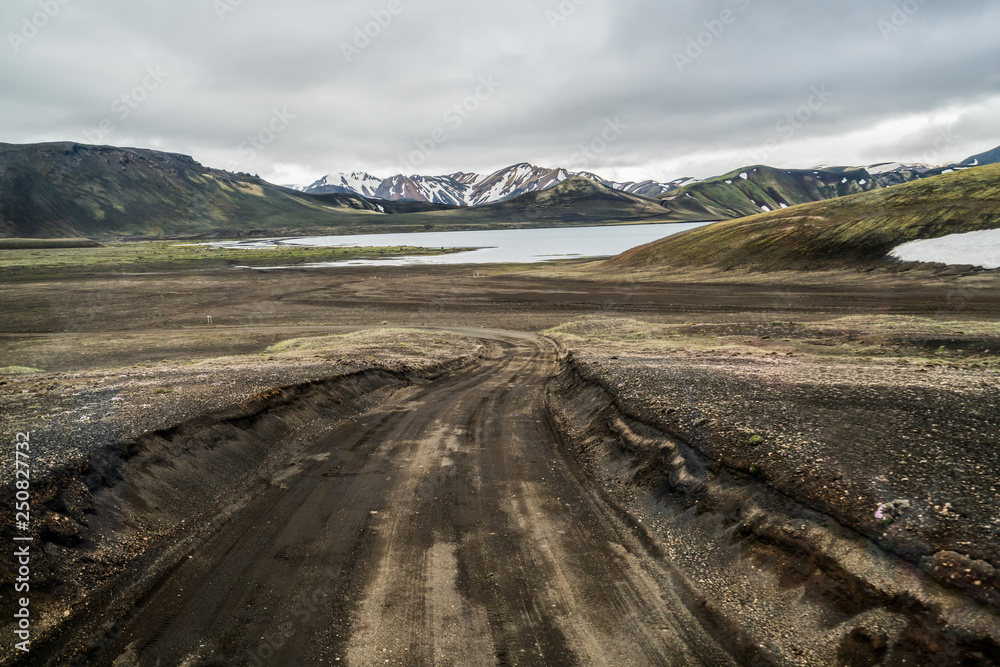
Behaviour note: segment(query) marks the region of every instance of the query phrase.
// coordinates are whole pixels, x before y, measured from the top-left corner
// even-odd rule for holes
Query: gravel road
[[[426,386],[400,389],[387,401],[309,446],[303,461],[283,471],[224,527],[163,579],[96,664],[335,664],[606,664],[732,664],[736,662],[676,598],[666,564],[649,555],[591,491],[581,485],[556,452],[555,436],[544,414],[543,388],[557,368],[556,349],[540,336],[495,334],[496,351],[479,365]]]

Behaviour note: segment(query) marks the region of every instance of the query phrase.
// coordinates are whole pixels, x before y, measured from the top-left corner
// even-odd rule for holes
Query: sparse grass
[[[370,354],[374,356],[383,356],[395,354],[424,356],[429,353],[435,354],[445,351],[455,344],[457,336],[442,337],[440,333],[422,332],[401,328],[388,327],[375,329],[365,329],[346,333],[326,334],[282,340],[266,348],[262,355],[277,355],[270,358],[299,357],[318,357],[332,360],[351,350],[353,354]]]
[[[893,248],[908,241],[979,230],[1000,228],[1000,165],[990,165],[869,192],[721,222],[696,229],[629,251],[607,262],[608,269],[703,265],[724,268],[746,267],[768,270],[825,268],[863,265],[883,260]]]
[[[782,357],[793,355],[860,360],[876,363],[912,364],[938,366],[975,364],[987,370],[1000,362],[996,350],[1000,348],[1000,322],[982,320],[944,321],[918,317],[883,315],[867,315],[837,318],[821,318],[805,323],[794,324],[766,321],[688,324],[670,324],[647,322],[635,319],[598,316],[585,317],[545,330],[544,334],[560,340],[569,346],[578,345],[599,346],[612,353],[635,355],[654,355],[670,354],[720,357]]]
[[[32,274],[39,272],[57,272],[60,276],[101,271],[172,270],[217,268],[235,265],[260,266],[276,266],[335,261],[363,258],[384,258],[397,256],[446,254],[466,249],[432,249],[407,246],[352,248],[324,248],[293,246],[276,246],[263,248],[223,247],[165,241],[112,242],[98,247],[54,247],[50,249],[0,249],[0,271],[7,275]]]

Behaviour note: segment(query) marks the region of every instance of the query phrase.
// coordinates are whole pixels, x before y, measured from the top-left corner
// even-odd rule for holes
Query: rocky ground
[[[78,605],[57,586],[68,581],[79,594],[121,575],[140,591],[156,554],[177,553],[212,534],[224,514],[207,521],[198,536],[178,528],[175,521],[232,494],[232,504],[256,487],[240,476],[252,469],[258,482],[280,478],[280,463],[266,460],[271,443],[317,442],[345,424],[338,418],[375,405],[387,391],[493,353],[474,337],[392,327],[471,327],[546,332],[570,353],[563,366],[583,379],[563,385],[561,412],[605,402],[586,393],[600,386],[621,413],[608,428],[633,450],[610,463],[580,468],[586,493],[604,493],[656,561],[680,568],[671,580],[700,625],[734,639],[727,651],[758,662],[876,664],[888,654],[915,656],[933,664],[987,664],[968,634],[948,639],[947,628],[916,629],[905,606],[957,613],[997,606],[1000,530],[995,473],[1000,467],[1000,325],[1000,276],[933,271],[811,274],[730,274],[622,277],[585,273],[566,263],[556,267],[377,269],[251,273],[228,270],[127,274],[96,273],[69,279],[22,276],[0,284],[7,316],[0,326],[0,418],[6,442],[18,431],[32,430],[35,481],[46,516],[35,527],[46,534],[39,599],[79,626],[98,607],[126,614],[125,598]],[[575,457],[592,415],[578,414],[564,427],[568,456]],[[711,494],[666,498],[661,488],[672,474],[676,488],[718,486]],[[124,536],[124,550],[90,551],[99,536]],[[745,532],[758,535],[756,551],[733,548]],[[689,462],[679,478],[671,451],[682,451]],[[190,497],[177,496],[177,479],[193,480]],[[405,413],[387,409],[390,424],[406,424]],[[87,463],[100,453],[117,452],[104,466]],[[516,373],[496,391],[501,398],[517,384]],[[784,544],[780,554],[760,547],[769,539]],[[989,614],[956,624],[973,630]],[[135,486],[121,485],[122,459]],[[631,459],[647,449],[654,454],[638,466]],[[126,498],[137,514],[116,514]],[[85,488],[92,472],[100,494]]]
[[[279,388],[324,381],[361,371],[378,369],[393,372],[422,372],[451,359],[474,357],[482,347],[477,342],[458,337],[385,328],[374,330],[280,340],[268,345],[265,338],[257,341],[257,353],[178,359],[58,372],[14,366],[0,367],[0,425],[6,433],[32,431],[32,469],[39,480],[112,444],[132,442],[144,433],[165,429],[199,416],[246,403]],[[72,344],[78,348],[110,346],[97,335],[93,339],[77,338]],[[118,350],[118,362],[130,355]]]
[[[995,472],[1000,469],[1000,366],[994,353],[1000,340],[1000,326],[993,322],[942,323],[930,320],[871,316],[808,322],[748,322],[712,325],[659,325],[627,319],[586,318],[549,331],[567,347],[581,372],[605,386],[628,412],[698,448],[708,457],[744,471],[834,517],[889,550],[964,588],[969,594],[1000,606],[1000,496]],[[923,342],[935,338],[930,350]]]

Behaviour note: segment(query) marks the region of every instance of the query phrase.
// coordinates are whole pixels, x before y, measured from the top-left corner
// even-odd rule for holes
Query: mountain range
[[[892,249],[909,241],[1000,228],[1000,163],[940,175],[932,179],[922,179],[886,189],[808,203],[795,207],[727,220],[677,234],[625,252],[608,263],[607,271],[618,272],[629,269],[661,270],[665,267],[713,265],[724,269],[745,268],[769,270],[790,270],[862,266],[883,260]]]
[[[634,222],[670,222],[730,219],[887,188],[1000,160],[1000,148],[971,157],[961,163],[938,167],[892,163],[855,167],[817,167],[809,169],[779,169],[761,165],[744,167],[705,180],[681,179],[670,182],[614,183],[591,173],[518,164],[486,176],[463,172],[440,177],[400,176],[382,180],[363,174],[330,175],[303,191],[274,185],[254,176],[205,167],[188,156],[153,150],[65,143],[0,144],[0,238],[232,237],[536,227]]]
[[[465,172],[436,176],[399,174],[385,179],[363,172],[329,174],[306,186],[294,188],[309,194],[342,193],[389,201],[414,201],[455,206],[477,206],[499,202],[550,188],[572,178],[583,178],[620,192],[672,202],[683,196],[693,197],[700,202],[678,202],[679,208],[710,217],[730,217],[778,207],[818,200],[895,185],[957,169],[1000,162],[1000,148],[968,158],[960,163],[936,167],[925,165],[893,162],[853,167],[820,167],[802,170],[778,170],[764,167],[770,177],[785,171],[786,178],[770,178],[767,189],[782,180],[785,190],[750,192],[742,199],[738,193],[749,189],[738,184],[733,192],[708,206],[699,205],[719,194],[721,182],[731,186],[743,169],[711,179],[681,178],[667,182],[648,180],[637,182],[617,182],[586,171],[573,172],[562,168],[549,168],[520,162],[487,175]],[[792,179],[802,181],[800,186],[788,188]],[[759,173],[758,168],[751,168],[747,175]]]
[[[695,180],[687,177],[664,183],[649,180],[640,182],[614,182],[589,172],[574,172],[561,168],[546,168],[524,163],[519,163],[487,175],[465,172],[459,172],[443,176],[397,175],[383,179],[364,172],[340,173],[329,174],[309,185],[297,189],[310,194],[339,193],[359,194],[365,197],[394,201],[407,200],[459,206],[476,206],[504,201],[527,193],[548,189],[574,177],[582,177],[618,191],[648,197],[656,197]]]

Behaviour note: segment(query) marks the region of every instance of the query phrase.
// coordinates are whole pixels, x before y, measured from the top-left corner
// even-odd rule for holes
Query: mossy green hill
[[[911,240],[942,237],[949,234],[1000,228],[1000,165],[990,165],[941,175],[911,183],[712,224],[633,249],[608,261],[606,265],[613,269],[703,265],[727,268],[743,267],[768,270],[832,268],[869,263],[884,259],[894,247]]]
[[[674,221],[717,220],[732,219],[801,204],[832,199],[894,186],[939,174],[947,168],[908,168],[873,174],[866,168],[834,167],[807,169],[780,169],[759,165],[746,167],[673,190],[661,197],[660,202],[666,210],[668,219]]]
[[[0,237],[34,238],[193,235],[223,232],[239,233],[257,229],[282,229],[341,224],[382,217],[373,203],[354,195],[331,195],[320,199],[270,184],[253,176],[206,168],[187,156],[142,149],[63,143],[20,145],[0,144]]]
[[[454,207],[416,202],[371,200],[355,194],[307,194],[271,184],[254,176],[207,168],[187,156],[144,149],[81,145],[69,142],[25,145],[0,144],[0,238],[35,240],[84,237],[94,239],[218,236],[230,237],[445,230],[593,224],[639,220],[664,214],[658,201],[617,191],[583,179],[571,179],[552,189],[481,207]]]
[[[542,224],[598,224],[602,222],[640,221],[663,216],[666,212],[659,202],[653,199],[616,190],[582,177],[573,177],[549,189],[527,193],[508,200],[474,207],[465,207],[452,210],[443,215],[485,222],[490,220],[536,222]]]

